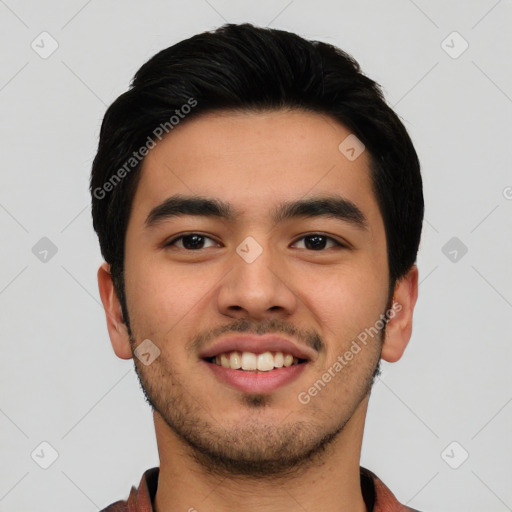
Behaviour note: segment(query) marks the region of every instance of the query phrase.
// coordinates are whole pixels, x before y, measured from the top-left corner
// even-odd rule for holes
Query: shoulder
[[[399,502],[393,493],[375,473],[365,468],[361,467],[360,469],[362,478],[370,479],[373,483],[374,495],[374,503],[372,512],[422,512],[420,511],[409,507]]]
[[[100,511],[101,512],[123,512],[128,511],[128,507],[127,502],[126,500],[120,500],[114,503],[113,503]]]
[[[120,500],[113,503],[100,511],[101,512],[152,512],[153,510],[152,504],[157,491],[159,468],[155,467],[150,469],[149,469],[143,474],[138,487],[132,486],[127,500]]]

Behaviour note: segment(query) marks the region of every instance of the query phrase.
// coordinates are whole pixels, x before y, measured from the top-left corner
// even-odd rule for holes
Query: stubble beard
[[[145,367],[134,357],[135,369],[146,400],[153,410],[157,412],[170,429],[183,443],[190,455],[207,473],[221,477],[261,479],[285,479],[302,474],[313,466],[322,465],[329,447],[340,434],[358,406],[369,394],[376,378],[380,373],[380,350],[374,348],[375,356],[358,378],[357,395],[351,398],[351,410],[322,411],[322,417],[329,419],[336,415],[336,421],[326,426],[326,422],[291,421],[297,414],[291,415],[277,424],[270,424],[259,419],[259,413],[271,405],[272,395],[243,394],[241,407],[247,411],[246,420],[228,428],[219,423],[222,418],[222,404],[217,404],[219,414],[209,413],[212,404],[204,404],[200,397],[194,398],[182,384],[182,377],[162,355],[149,367]],[[383,329],[379,339],[373,340],[380,346],[385,334]]]

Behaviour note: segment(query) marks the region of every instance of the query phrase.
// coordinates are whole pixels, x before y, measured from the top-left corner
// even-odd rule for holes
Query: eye
[[[304,240],[304,248],[309,249],[315,251],[320,251],[326,248],[327,242],[331,242],[334,244],[330,247],[347,247],[331,237],[318,233],[307,235],[302,237],[295,242],[296,245],[300,240]]]
[[[217,243],[211,238],[206,236],[199,233],[190,233],[175,238],[165,244],[165,247],[176,246],[181,249],[190,250],[197,250],[204,249],[205,240],[210,240],[216,245]],[[177,244],[177,242],[181,242],[181,245]]]

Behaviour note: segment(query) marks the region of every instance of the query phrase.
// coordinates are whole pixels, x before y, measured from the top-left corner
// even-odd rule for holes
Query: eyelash
[[[344,248],[349,248],[344,244],[329,236],[322,233],[309,233],[298,238],[294,243],[295,244],[300,240],[302,240],[308,237],[319,236],[333,242],[337,247]],[[215,242],[212,237],[195,232],[189,232],[181,235],[175,238],[164,244],[164,247],[169,247],[174,245],[177,241],[182,239],[188,236],[197,235],[205,239],[209,239]],[[190,252],[199,252],[205,248],[197,249],[186,249],[184,247],[178,248]],[[315,251],[310,249],[310,252],[324,252],[327,248]]]

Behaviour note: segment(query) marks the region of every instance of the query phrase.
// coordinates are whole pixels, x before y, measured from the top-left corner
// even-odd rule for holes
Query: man
[[[384,101],[379,86],[361,73],[358,64],[347,54],[327,44],[307,41],[292,33],[244,25],[227,25],[215,31],[194,36],[156,54],[136,73],[131,88],[112,104],[105,115],[91,177],[93,222],[105,261],[97,275],[112,346],[118,358],[132,358],[148,403],[152,406],[161,466],[148,470],[128,497],[104,509],[110,511],[315,511],[386,512],[407,510],[375,474],[359,465],[364,424],[372,384],[379,373],[380,358],[393,363],[401,357],[410,338],[418,284],[416,261],[423,216],[422,184],[418,158],[404,126]]]

